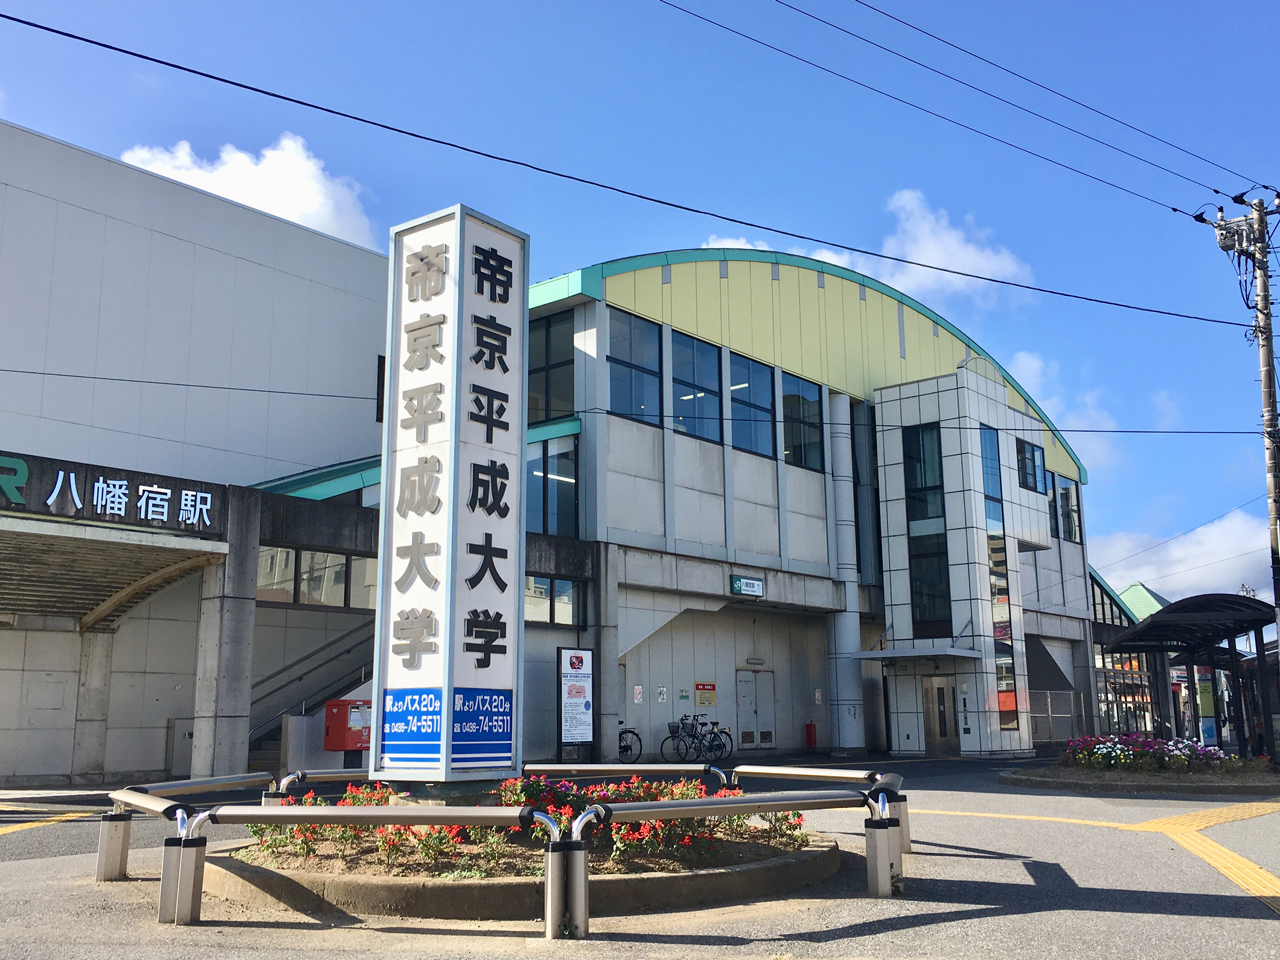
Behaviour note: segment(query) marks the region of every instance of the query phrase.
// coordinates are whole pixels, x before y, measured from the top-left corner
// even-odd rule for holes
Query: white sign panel
[[[561,742],[566,744],[589,743],[594,740],[593,721],[593,701],[592,650],[560,649]]]
[[[520,701],[523,619],[523,507],[527,347],[527,236],[460,205],[393,229],[391,251],[375,671],[375,720],[371,748],[371,777],[433,781],[505,777],[520,770]]]

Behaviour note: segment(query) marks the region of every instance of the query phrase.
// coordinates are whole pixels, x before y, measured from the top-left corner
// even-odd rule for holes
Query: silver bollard
[[[868,895],[872,897],[887,898],[892,896],[893,888],[892,883],[893,867],[890,835],[891,831],[889,819],[866,819],[864,823],[866,846],[867,884]]]
[[[281,806],[283,800],[288,794],[281,791],[264,791],[261,796],[261,804],[263,807],[274,806]]]
[[[899,829],[901,850],[903,854],[912,852],[910,827],[907,800],[907,794],[897,794],[897,800],[888,804],[889,817],[899,820],[900,825]]]
[[[207,842],[206,837],[190,837],[181,840],[175,911],[175,923],[179,925],[189,925],[200,922],[204,864]]]
[[[546,939],[561,939],[564,935],[566,900],[566,842],[548,842],[544,849],[544,935]]]
[[[99,882],[126,880],[130,841],[132,812],[102,814],[101,820],[96,878]]]
[[[901,895],[904,891],[904,887],[901,846],[901,833],[900,824],[897,819],[891,817],[884,820],[888,825],[888,840],[890,871],[890,887],[893,895]]]
[[[158,923],[175,923],[176,907],[182,841],[182,837],[169,837],[164,840],[163,848],[158,910]]]
[[[568,934],[572,939],[586,939],[589,933],[589,875],[588,842],[584,840],[564,841],[566,868],[566,896],[569,922]]]

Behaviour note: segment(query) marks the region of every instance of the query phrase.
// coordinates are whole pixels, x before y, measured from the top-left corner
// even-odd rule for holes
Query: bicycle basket
[[[680,726],[679,722],[673,721],[669,721],[667,725],[670,735],[675,736],[679,734],[680,730]]]
[[[695,735],[695,728],[692,721],[682,721],[680,724],[681,731],[687,735]]]

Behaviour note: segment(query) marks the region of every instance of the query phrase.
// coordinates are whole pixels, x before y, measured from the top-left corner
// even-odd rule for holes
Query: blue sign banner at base
[[[460,769],[510,768],[513,760],[513,698],[511,689],[490,689],[457,687],[454,691],[451,765]]]
[[[385,767],[439,765],[442,758],[442,691],[440,687],[428,688],[396,689],[384,691],[380,750]]]

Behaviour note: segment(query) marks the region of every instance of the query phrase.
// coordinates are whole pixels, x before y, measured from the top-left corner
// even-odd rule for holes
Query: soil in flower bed
[[[483,844],[456,843],[447,855],[430,861],[413,850],[390,866],[374,844],[348,848],[344,859],[333,842],[321,841],[310,858],[288,849],[270,849],[257,845],[238,849],[231,855],[245,862],[284,871],[350,875],[354,874],[455,879],[491,877],[537,876],[543,875],[543,848],[510,841],[495,849]],[[765,830],[751,830],[761,837],[717,838],[712,842],[701,843],[676,857],[661,854],[634,855],[622,860],[611,858],[607,852],[590,852],[591,872],[598,874],[672,872],[733,866],[777,857],[801,848],[807,841],[799,836],[767,843]]]

